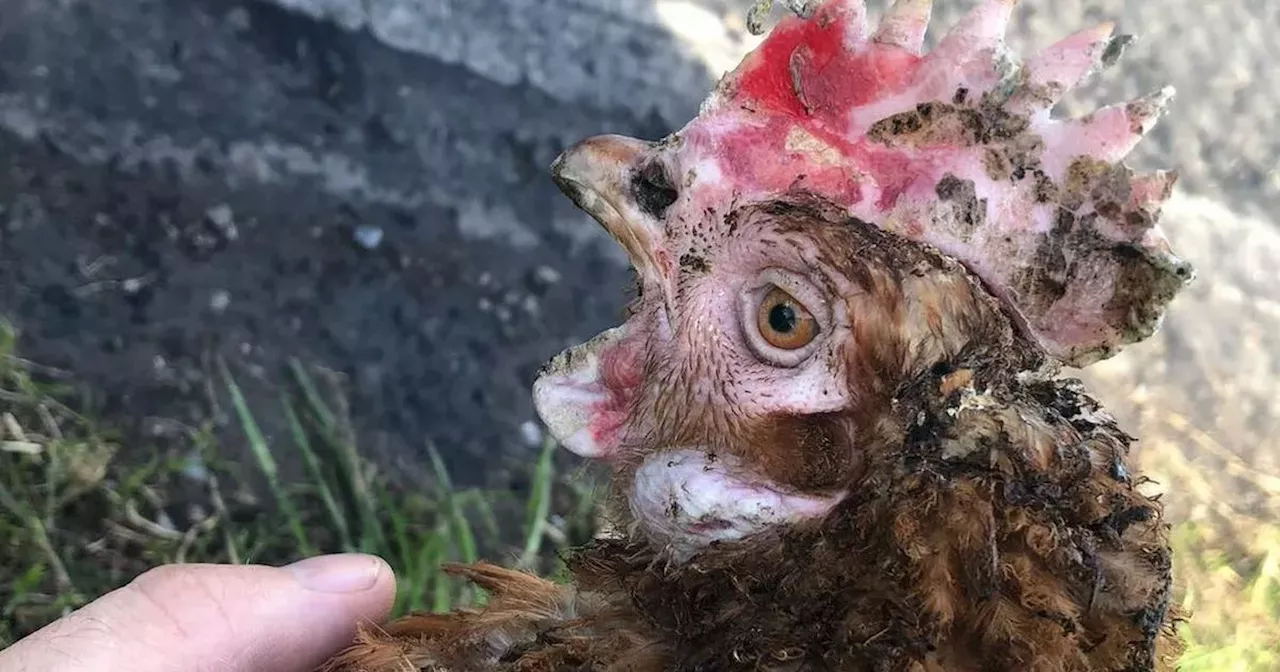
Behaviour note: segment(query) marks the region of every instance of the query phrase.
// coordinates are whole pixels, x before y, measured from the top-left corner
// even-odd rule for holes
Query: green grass
[[[550,551],[571,535],[565,528],[575,524],[589,530],[594,508],[589,492],[572,492],[553,470],[553,445],[547,444],[530,467],[531,485],[527,501],[513,501],[510,494],[456,487],[435,448],[428,446],[435,482],[412,493],[394,489],[363,457],[347,419],[340,386],[322,384],[297,361],[291,364],[286,389],[274,407],[253,409],[227,366],[218,361],[212,377],[253,457],[246,467],[220,463],[211,427],[186,428],[183,450],[141,461],[117,459],[119,439],[73,409],[69,376],[20,359],[14,352],[14,334],[0,323],[0,647],[155,565],[167,562],[284,562],[316,552],[365,551],[385,557],[401,577],[395,610],[443,610],[482,598],[438,570],[441,562],[484,557],[554,575],[562,570]],[[1258,672],[1280,669],[1280,522],[1237,517],[1200,518],[1175,527],[1175,574],[1190,621],[1181,628],[1189,646],[1180,667],[1187,672]],[[1217,496],[1193,468],[1162,465],[1170,491],[1211,504]],[[286,428],[284,438],[270,443],[259,425],[269,412]],[[302,478],[286,479],[280,465],[286,459],[300,463]],[[261,481],[260,494],[245,491],[244,483]],[[195,469],[205,471],[199,480],[183,475]],[[196,511],[179,500],[199,500]]]
[[[553,469],[553,444],[546,443],[531,468],[528,501],[516,501],[514,494],[456,487],[435,448],[430,447],[435,481],[411,492],[393,487],[362,455],[346,417],[339,385],[323,385],[297,361],[292,364],[276,407],[253,409],[225,363],[217,362],[211,378],[229,404],[230,428],[247,442],[252,462],[241,466],[221,461],[211,427],[184,428],[182,445],[139,463],[137,450],[120,459],[119,439],[74,411],[69,376],[25,362],[14,354],[14,332],[0,322],[0,648],[157,564],[175,562],[281,563],[322,552],[355,551],[378,554],[391,564],[400,577],[395,612],[442,610],[483,600],[481,595],[439,570],[442,562],[486,559],[553,574],[558,569],[555,547],[573,535],[562,519],[590,515],[589,491],[566,488]],[[287,431],[271,443],[259,425],[268,412]],[[304,477],[287,479],[282,464],[297,464]],[[552,500],[570,504],[556,508]]]
[[[287,539],[301,557],[324,551],[354,551],[378,554],[389,561],[401,577],[395,611],[446,609],[483,598],[438,570],[445,561],[475,562],[481,558],[479,537],[485,539],[490,549],[502,535],[491,506],[506,494],[456,487],[434,445],[428,447],[435,479],[421,494],[398,492],[379,482],[371,466],[358,452],[353,432],[341,415],[329,407],[314,380],[297,360],[290,366],[298,395],[282,398],[280,412],[286,420],[292,440],[290,449],[298,452],[307,471],[306,483],[292,489],[283,482],[272,446],[268,444],[240,388],[222,361],[218,363],[219,377],[226,388],[236,417],[287,533]],[[553,474],[550,458],[555,445],[544,441],[526,508],[538,513],[527,518],[512,555],[520,548],[519,563],[532,569],[548,558],[541,554],[551,508]]]
[[[1143,469],[1159,483],[1165,500],[1182,512],[1172,531],[1174,578],[1180,604],[1188,621],[1180,630],[1188,647],[1179,663],[1183,672],[1257,672],[1280,671],[1280,522],[1266,512],[1280,509],[1280,479],[1252,468],[1239,457],[1191,429],[1181,417],[1161,416],[1158,422],[1167,424],[1174,432],[1153,431],[1142,450],[1147,454]],[[1204,457],[1232,459],[1233,464],[1226,472],[1205,466]],[[1240,488],[1246,488],[1254,499],[1255,509],[1240,510]]]
[[[1184,607],[1190,612],[1191,625],[1185,632],[1188,648],[1182,659],[1182,669],[1188,672],[1256,672],[1280,669],[1280,525],[1257,522],[1250,526],[1256,536],[1250,539],[1223,540],[1218,532],[1192,522],[1177,527],[1174,540],[1176,553],[1175,574],[1185,585]]]

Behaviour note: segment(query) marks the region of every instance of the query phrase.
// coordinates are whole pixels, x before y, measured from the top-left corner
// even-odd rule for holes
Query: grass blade
[[[552,462],[556,444],[549,438],[544,441],[543,447],[536,464],[527,512],[525,528],[526,532],[525,545],[518,564],[522,567],[532,568],[541,550],[551,505],[552,473]]]
[[[316,416],[326,433],[336,432],[338,425],[332,413],[328,408],[302,364],[297,358],[290,358],[289,366],[300,388],[309,407]]]
[[[473,563],[479,559],[474,536],[455,495],[452,483],[443,461],[433,443],[428,443],[428,451],[437,480],[441,490],[441,501],[445,508],[454,541],[457,542],[462,562]]]
[[[0,507],[8,511],[20,524],[26,528],[34,545],[42,552],[54,573],[56,583],[60,591],[74,595],[78,594],[60,555],[51,540],[44,522],[24,503],[17,498],[4,484],[0,482]]]
[[[255,419],[249,409],[241,389],[232,377],[224,361],[219,357],[218,364],[241,425],[248,439],[251,450],[282,512],[303,556],[311,556],[316,554],[315,550],[308,539],[300,516],[293,502],[281,484],[278,467]]]
[[[432,535],[420,545],[415,564],[419,569],[417,573],[409,577],[408,588],[412,597],[409,607],[412,610],[424,610],[428,608],[425,602],[433,577],[444,575],[440,567],[443,542],[437,535]]]
[[[502,497],[505,493],[492,493],[479,490],[470,489],[460,492],[455,491],[454,496],[459,505],[473,507],[480,519],[482,533],[487,535],[491,538],[497,538],[502,535],[492,501]]]
[[[450,577],[444,571],[436,571],[428,575],[433,580],[433,597],[431,610],[436,613],[443,613],[449,611],[454,605],[454,601],[450,591]],[[438,567],[445,557],[442,544],[434,542],[431,546],[433,552],[431,556],[431,566]],[[441,540],[447,536],[447,530],[439,528],[435,540]]]
[[[364,473],[363,464],[353,438],[343,431],[337,417],[323,400],[309,374],[297,358],[290,358],[290,368],[301,390],[310,412],[320,424],[328,450],[337,457],[337,461],[357,512],[361,524],[359,545],[362,551],[374,552],[387,548],[387,540],[378,516],[377,498]]]
[[[1280,547],[1276,547],[1266,554],[1249,589],[1251,605],[1256,609],[1266,612],[1280,611]]]
[[[416,564],[418,557],[413,551],[414,546],[409,537],[409,528],[407,520],[395,507],[390,497],[383,496],[383,504],[390,520],[392,536],[396,547],[393,554],[388,548],[388,561],[399,566],[400,572],[411,577],[417,574],[418,568]]]
[[[342,549],[347,552],[353,552],[355,548],[352,542],[347,518],[334,496],[313,449],[311,443],[292,406],[286,398],[283,403],[285,416],[296,445],[301,453],[324,506],[338,534]]]
[[[467,564],[472,564],[478,561],[478,552],[474,534],[461,506],[446,468],[441,457],[433,444],[429,442],[427,446],[441,494],[440,500],[445,508],[447,526],[460,556],[460,561]],[[485,602],[485,596],[469,585],[462,589],[459,603],[464,604],[469,603],[479,606]],[[442,582],[449,580],[442,574]],[[445,588],[447,592],[447,582]]]

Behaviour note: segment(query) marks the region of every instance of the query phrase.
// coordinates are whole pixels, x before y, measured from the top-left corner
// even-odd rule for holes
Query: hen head
[[[630,518],[647,538],[684,560],[712,542],[740,540],[768,529],[823,517],[864,483],[865,459],[880,446],[902,444],[919,409],[903,402],[905,389],[927,382],[942,396],[977,395],[1029,371],[1051,374],[1058,364],[1085,366],[1153,333],[1167,304],[1194,272],[1172,253],[1155,220],[1176,179],[1171,171],[1138,176],[1119,163],[1164,109],[1170,89],[1077,119],[1055,120],[1048,111],[1076,82],[1115,60],[1129,39],[1104,26],[1072,35],[1020,65],[1001,42],[1013,1],[985,0],[927,54],[920,53],[931,4],[926,0],[898,0],[872,33],[861,0],[825,0],[783,20],[760,46],[722,81],[694,121],[654,143],[612,135],[593,137],[567,150],[552,167],[557,184],[624,246],[637,272],[637,294],[624,324],[554,358],[535,382],[535,406],[555,437],[572,452],[609,463]]]

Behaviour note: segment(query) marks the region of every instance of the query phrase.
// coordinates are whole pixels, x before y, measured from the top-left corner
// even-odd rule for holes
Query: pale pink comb
[[[669,279],[670,257],[659,241],[677,239],[674,229],[741,204],[804,191],[831,200],[857,218],[938,249],[960,260],[1012,309],[1028,333],[1052,355],[1072,366],[1086,366],[1154,333],[1170,300],[1195,274],[1190,265],[1173,254],[1156,221],[1177,177],[1173,171],[1137,175],[1120,163],[1165,110],[1172,88],[1076,119],[1051,119],[1050,109],[1088,74],[1115,61],[1129,37],[1113,37],[1111,24],[1073,34],[1020,65],[1002,42],[1014,0],[986,0],[961,20],[930,54],[920,53],[931,9],[931,0],[896,0],[873,33],[867,28],[863,0],[787,1],[804,15],[784,18],[758,48],[723,79],[688,126],[657,144],[603,135],[566,152],[554,169],[560,184],[629,246],[641,272]],[[657,179],[659,199],[641,196],[617,197],[622,185]],[[626,228],[610,225],[610,217],[628,220]]]

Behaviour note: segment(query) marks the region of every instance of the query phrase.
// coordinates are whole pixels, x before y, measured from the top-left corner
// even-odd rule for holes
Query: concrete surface
[[[747,1],[723,0],[0,0],[0,215],[0,304],[23,327],[29,356],[83,374],[120,418],[161,418],[197,424],[208,409],[205,372],[212,352],[229,356],[257,399],[272,403],[283,358],[293,354],[348,374],[357,421],[371,444],[412,479],[428,441],[437,444],[464,481],[520,485],[506,465],[530,459],[528,383],[537,365],[560,348],[604,328],[616,319],[627,274],[616,249],[550,185],[545,166],[565,144],[599,131],[658,137],[686,122],[713,83],[754,42],[741,28]],[[1266,474],[1276,474],[1280,418],[1280,245],[1275,214],[1280,210],[1277,32],[1280,6],[1273,3],[1121,2],[1117,0],[1023,0],[1010,39],[1022,53],[1097,21],[1117,20],[1121,31],[1142,34],[1117,67],[1067,101],[1062,113],[1078,113],[1172,83],[1180,90],[1171,113],[1133,156],[1135,167],[1177,167],[1180,195],[1166,210],[1167,229],[1177,248],[1200,267],[1200,281],[1175,306],[1162,335],[1087,374],[1121,417],[1143,437],[1143,450],[1176,454],[1214,478],[1230,473],[1240,508],[1276,516]],[[934,37],[973,1],[938,0]],[[162,434],[169,423],[146,421],[137,429]]]

